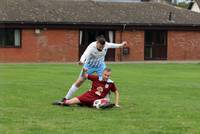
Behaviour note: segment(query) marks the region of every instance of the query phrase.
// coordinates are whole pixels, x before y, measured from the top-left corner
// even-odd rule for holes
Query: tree
[[[177,6],[180,7],[188,9],[188,8],[190,4],[191,3],[182,2],[180,3],[178,3]]]
[[[168,3],[172,3],[172,0],[164,0]]]

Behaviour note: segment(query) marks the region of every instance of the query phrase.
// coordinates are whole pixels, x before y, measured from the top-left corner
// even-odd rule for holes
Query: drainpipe
[[[122,27],[122,29],[120,33],[120,42],[124,41],[123,40],[123,32],[124,32],[126,28],[126,24],[123,24]],[[123,61],[123,48],[120,48],[120,61]]]

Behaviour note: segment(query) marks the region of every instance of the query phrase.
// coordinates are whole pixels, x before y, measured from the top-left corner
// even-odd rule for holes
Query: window
[[[21,31],[18,29],[0,29],[0,47],[20,47],[21,45]]]

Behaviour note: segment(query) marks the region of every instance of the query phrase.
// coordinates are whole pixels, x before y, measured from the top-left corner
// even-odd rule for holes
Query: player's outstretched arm
[[[127,41],[124,41],[121,43],[123,48],[124,47],[127,45]]]
[[[108,43],[107,41],[108,47],[109,48],[119,48],[123,47],[127,45],[127,43],[128,42],[124,41],[120,44],[114,43]]]
[[[117,89],[114,93],[115,95],[115,105],[116,107],[120,107],[119,102],[119,93]]]

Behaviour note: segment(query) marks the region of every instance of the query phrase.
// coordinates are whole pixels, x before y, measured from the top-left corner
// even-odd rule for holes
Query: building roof
[[[102,25],[100,24],[113,25],[119,25],[123,24],[130,25],[183,25],[200,25],[200,14],[191,11],[166,4],[147,2],[106,2],[83,0],[0,0],[0,23],[37,23],[60,24],[95,24]]]

